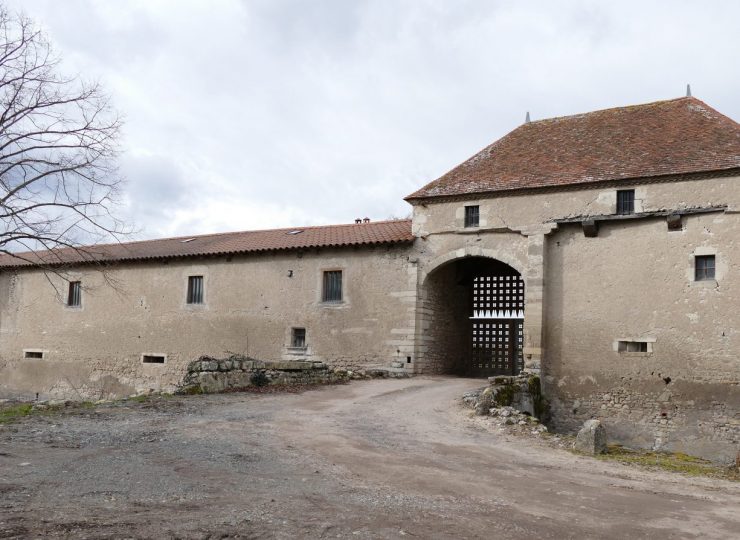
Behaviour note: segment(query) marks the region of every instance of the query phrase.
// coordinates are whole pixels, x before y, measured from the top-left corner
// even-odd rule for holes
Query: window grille
[[[634,212],[635,190],[617,190],[617,214],[624,215],[633,214]]]
[[[479,227],[479,206],[465,206],[465,227]]]
[[[203,304],[203,295],[204,291],[203,282],[203,276],[189,276],[188,280],[187,299],[187,304]]]
[[[342,271],[325,271],[323,275],[323,285],[322,302],[342,302]]]
[[[695,281],[711,280],[715,279],[715,255],[706,255],[704,256],[695,256]]]
[[[81,307],[81,281],[75,281],[73,282],[69,282],[67,305],[70,307]]]
[[[293,328],[292,333],[291,346],[295,348],[306,348],[306,332],[305,328]]]

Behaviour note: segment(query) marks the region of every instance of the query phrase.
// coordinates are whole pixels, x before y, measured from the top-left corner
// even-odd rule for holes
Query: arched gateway
[[[421,347],[425,370],[440,373],[449,373],[480,377],[517,374],[524,368],[523,335],[525,300],[525,286],[520,272],[499,260],[483,257],[466,257],[448,262],[433,270],[423,281],[421,299]]]

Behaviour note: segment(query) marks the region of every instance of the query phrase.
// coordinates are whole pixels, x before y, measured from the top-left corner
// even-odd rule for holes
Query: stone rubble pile
[[[533,400],[530,394],[531,383],[528,377],[494,377],[490,380],[490,386],[466,393],[462,398],[463,403],[475,411],[477,416],[487,416],[491,423],[498,426],[510,426],[516,431],[539,435],[548,431],[546,426],[542,425],[539,419],[533,416]]]

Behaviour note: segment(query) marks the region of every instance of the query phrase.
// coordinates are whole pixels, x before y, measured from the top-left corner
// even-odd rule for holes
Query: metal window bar
[[[322,300],[325,302],[342,302],[342,271],[325,271],[323,277],[323,291]]]
[[[69,284],[67,305],[71,307],[77,307],[81,306],[81,282],[77,281],[71,282]]]
[[[292,333],[292,342],[291,346],[295,348],[305,348],[306,344],[306,332],[305,328],[293,328]]]
[[[705,256],[695,256],[695,280],[698,281],[715,279],[715,255],[709,255]]]
[[[465,206],[465,227],[479,227],[479,206]]]
[[[617,213],[621,215],[626,215],[634,213],[634,208],[635,190],[617,190]]]
[[[203,304],[203,276],[189,276],[188,281],[187,300],[187,304]]]

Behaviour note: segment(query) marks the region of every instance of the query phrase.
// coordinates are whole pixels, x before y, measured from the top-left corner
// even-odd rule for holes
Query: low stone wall
[[[233,357],[220,359],[204,356],[190,363],[182,384],[178,391],[182,393],[213,393],[236,390],[253,386],[296,384],[300,385],[336,383],[348,380],[347,371],[332,369],[322,362],[300,361],[264,361],[243,357]]]
[[[341,383],[354,379],[361,379],[395,377],[409,377],[404,370],[395,370],[391,368],[379,368],[354,371],[329,366],[323,362],[309,361],[266,361],[245,357],[234,356],[224,359],[203,356],[189,364],[186,375],[178,389],[178,393],[214,393],[238,390],[254,386],[277,385],[308,385]]]

